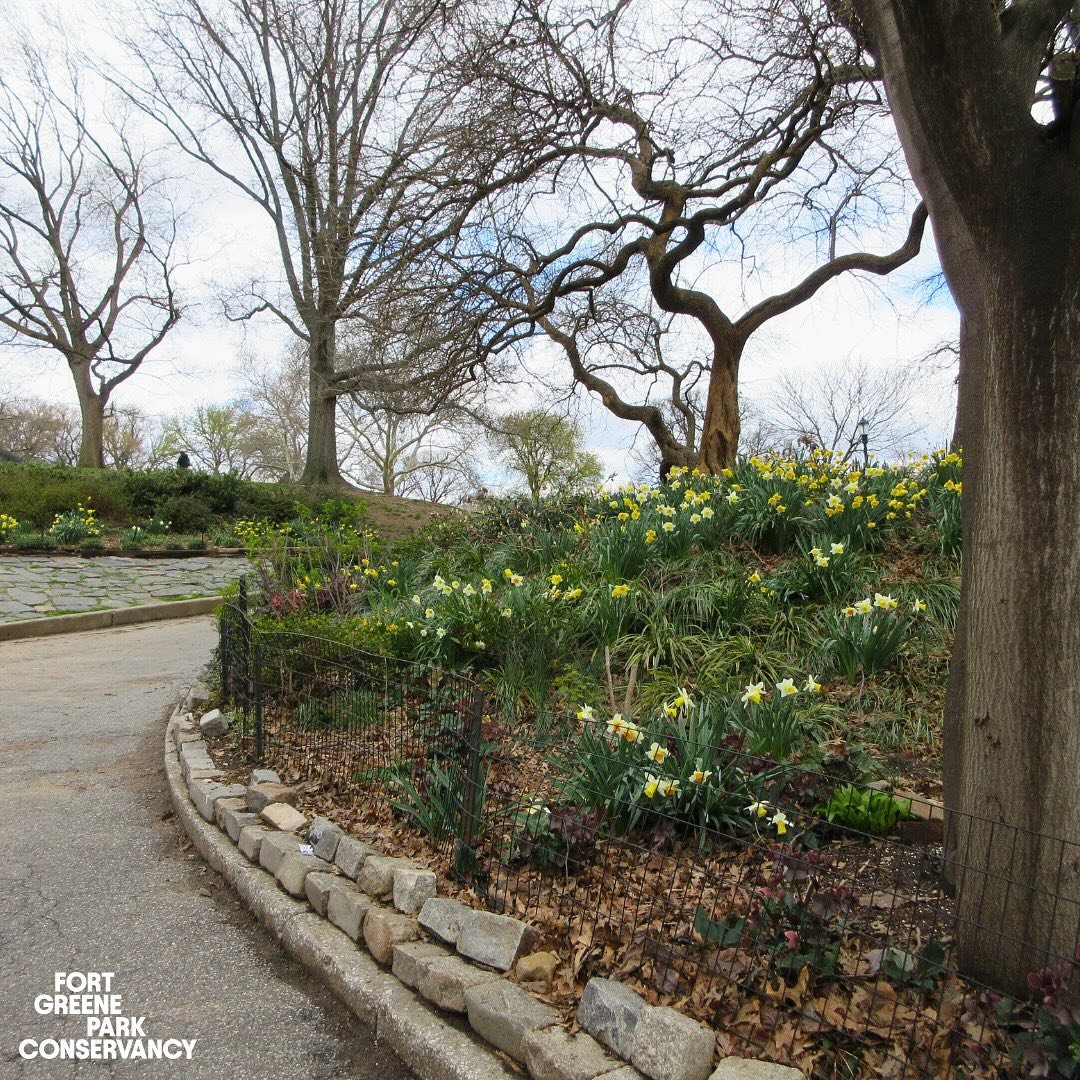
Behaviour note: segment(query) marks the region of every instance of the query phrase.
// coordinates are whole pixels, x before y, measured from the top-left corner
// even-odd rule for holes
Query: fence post
[[[469,876],[477,869],[476,844],[481,831],[480,817],[483,804],[484,788],[483,766],[481,752],[484,697],[483,691],[478,688],[471,693],[462,722],[462,743],[465,753],[465,782],[462,797],[462,816],[455,849],[454,862],[455,874],[460,880]]]
[[[238,704],[246,713],[251,707],[250,680],[250,649],[251,645],[250,626],[248,619],[248,600],[246,576],[241,576],[237,600],[239,633],[238,649],[241,675],[239,681]]]
[[[226,604],[221,610],[219,625],[219,650],[221,669],[222,700],[225,704],[230,705],[234,704],[231,675],[232,627],[232,605]]]
[[[255,753],[256,761],[261,763],[263,759],[264,735],[263,724],[262,679],[262,650],[261,641],[256,637],[253,648],[253,668],[252,677]]]

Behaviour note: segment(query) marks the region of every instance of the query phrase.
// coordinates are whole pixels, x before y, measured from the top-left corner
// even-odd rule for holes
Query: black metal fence
[[[599,974],[623,979],[655,1002],[673,1002],[714,1026],[722,1050],[785,1061],[819,1077],[1068,1075],[1080,1014],[1075,965],[1080,934],[1080,844],[952,812],[909,844],[886,836],[902,808],[885,793],[844,781],[842,761],[833,773],[813,773],[748,752],[735,734],[677,719],[648,728],[621,719],[584,717],[543,733],[498,709],[474,678],[370,654],[333,641],[260,628],[248,616],[245,595],[220,613],[222,695],[237,710],[244,753],[297,779],[318,781],[321,792],[343,808],[359,807],[375,831],[410,825],[399,841],[429,856],[491,908],[533,921],[567,964],[569,983]],[[1015,1005],[990,987],[1034,988],[1036,1000]],[[1032,880],[1025,867],[1056,866],[1052,889]],[[959,977],[959,969],[979,972],[982,981]]]

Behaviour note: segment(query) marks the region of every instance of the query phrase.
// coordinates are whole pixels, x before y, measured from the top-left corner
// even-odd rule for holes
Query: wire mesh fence
[[[220,614],[222,690],[239,714],[242,745],[251,758],[315,781],[342,806],[360,806],[385,829],[407,824],[446,873],[492,909],[532,921],[566,961],[571,984],[597,974],[624,980],[655,1002],[672,1003],[714,1027],[722,1050],[795,1064],[809,1075],[911,1077],[1037,1075],[1044,1064],[1067,1060],[1080,1018],[1074,963],[1080,941],[1080,844],[950,811],[911,844],[893,839],[897,823],[919,808],[845,776],[842,761],[832,773],[812,772],[748,750],[729,718],[700,716],[687,701],[650,724],[590,713],[538,732],[526,717],[516,721],[473,678],[362,652],[337,642],[261,628],[249,619],[243,597]],[[1020,1005],[991,987],[1035,990],[1035,1001]]]

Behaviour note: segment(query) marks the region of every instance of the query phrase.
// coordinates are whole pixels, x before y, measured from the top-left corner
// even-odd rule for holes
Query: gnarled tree
[[[872,65],[864,62],[821,0],[798,0],[778,7],[739,0],[705,0],[670,13],[671,24],[658,23],[655,8],[621,0],[601,15],[575,10],[556,17],[534,0],[516,4],[514,20],[477,53],[473,78],[528,123],[561,135],[552,169],[538,173],[530,199],[493,208],[455,255],[479,286],[518,305],[501,340],[510,340],[558,310],[561,299],[577,292],[594,293],[636,264],[643,269],[658,308],[697,325],[709,371],[697,464],[716,471],[734,459],[739,438],[738,377],[746,342],[761,326],[810,299],[827,283],[850,271],[887,275],[918,253],[927,215],[916,207],[903,242],[888,255],[842,250],[861,211],[897,200],[881,193],[898,179],[889,166],[890,149],[876,128],[882,112]],[[724,301],[708,278],[722,264],[752,268],[751,243],[764,235],[775,251],[778,223],[786,233],[816,229],[822,241],[818,265],[794,285],[748,303],[740,295]]]

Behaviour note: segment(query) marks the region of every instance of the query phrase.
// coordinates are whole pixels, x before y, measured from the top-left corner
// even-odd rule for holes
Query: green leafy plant
[[[415,766],[409,778],[399,778],[393,782],[401,797],[391,801],[392,807],[403,815],[404,819],[422,832],[437,841],[455,833],[462,819],[462,780],[459,769],[452,769],[433,761]],[[478,804],[474,808],[478,822],[482,829],[485,823],[482,811],[486,786],[483,771],[478,783]],[[480,837],[473,836],[474,846]]]
[[[872,601],[866,598],[844,608],[840,614],[828,613],[825,619],[826,638],[822,650],[824,660],[840,671],[849,682],[854,683],[860,678],[873,675],[885,670],[895,661],[915,623],[913,616],[898,610],[898,603],[893,597],[878,593]]]
[[[131,550],[137,550],[144,546],[147,538],[145,530],[136,525],[120,531],[118,539],[121,548]]]
[[[61,544],[75,544],[85,539],[96,537],[100,534],[100,527],[95,517],[94,510],[80,503],[76,509],[57,514],[49,530],[50,534]]]
[[[814,809],[815,813],[830,823],[883,837],[893,831],[900,820],[910,817],[910,800],[897,798],[886,792],[870,788],[865,789],[846,784],[835,790],[826,803],[818,804]]]

